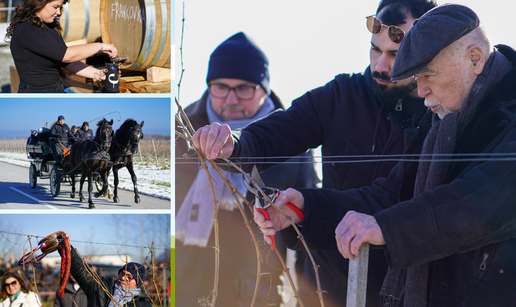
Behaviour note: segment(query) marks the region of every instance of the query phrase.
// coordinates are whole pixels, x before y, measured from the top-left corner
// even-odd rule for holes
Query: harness
[[[71,149],[70,148],[66,148],[61,142],[62,141],[58,140],[59,145],[61,145],[63,149],[63,158],[69,156],[70,154]]]
[[[132,155],[134,154],[130,151],[132,150],[133,146],[138,146],[139,138],[137,142],[131,142],[132,137],[131,137],[134,133],[135,132],[141,132],[141,128],[137,128],[131,127],[129,131],[129,136],[128,140],[127,145],[119,144],[116,138],[116,132],[112,142],[118,146],[118,148],[112,147],[111,146],[110,153],[111,155],[115,157],[123,157]]]
[[[100,148],[101,148],[101,144],[97,143],[98,142],[95,139],[91,140],[87,140],[82,152],[82,161],[84,162],[90,160],[110,160],[109,149],[111,146],[111,141],[110,143],[107,150],[103,152]],[[100,130],[104,129],[105,126],[109,126],[105,123],[101,128]]]
[[[132,155],[132,153],[130,150],[129,144],[126,146],[123,145],[117,142],[116,138],[116,134],[113,138],[113,143],[117,145],[118,147],[119,148],[111,147],[110,152],[111,156],[118,157]]]
[[[92,145],[97,144],[95,145],[100,146],[99,144],[91,140],[88,140],[86,145],[84,147],[82,153],[82,159],[83,161],[90,160],[110,160],[109,150],[108,150],[104,152],[103,151],[99,149],[97,150],[93,150],[94,146]],[[94,148],[98,148],[100,147],[96,147]]]

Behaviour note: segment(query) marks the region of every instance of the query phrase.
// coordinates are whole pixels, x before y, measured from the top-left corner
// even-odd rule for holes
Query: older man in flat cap
[[[289,200],[304,211],[302,232],[308,244],[321,248],[337,248],[345,258],[353,258],[358,255],[359,247],[366,242],[383,247],[390,267],[381,290],[381,306],[512,306],[516,301],[516,164],[513,154],[516,150],[516,52],[508,46],[498,45],[492,48],[475,13],[463,5],[444,5],[430,11],[417,20],[402,42],[391,75],[393,81],[413,76],[417,79],[419,96],[425,98],[425,103],[431,110],[417,129],[405,131],[409,143],[406,159],[398,164],[387,178],[378,179],[372,187],[344,191],[326,190],[288,190],[281,194],[276,204],[282,206]],[[256,213],[255,219],[267,236],[290,225],[272,208],[267,210],[272,220],[264,222],[263,215]],[[300,221],[285,207],[286,213]]]
[[[417,127],[426,111],[423,100],[417,96],[416,82],[412,77],[396,82],[389,82],[391,72],[401,40],[412,25],[413,21],[437,5],[436,0],[381,0],[375,14],[366,17],[364,34],[370,35],[370,62],[362,73],[349,74],[343,72],[322,86],[312,89],[292,102],[292,106],[283,112],[276,112],[254,122],[240,131],[231,132],[228,125],[215,123],[199,128],[193,138],[193,142],[198,149],[204,150],[208,157],[215,153],[242,162],[243,169],[249,171],[255,163],[260,171],[267,169],[290,156],[298,155],[321,145],[322,159],[322,187],[343,190],[371,185],[375,179],[387,176],[397,162],[389,159],[377,159],[377,155],[398,155],[404,152],[404,129]],[[312,256],[318,267],[317,277],[310,258],[306,256],[303,269],[295,271],[301,278],[298,294],[305,306],[320,306],[317,289],[323,289],[324,306],[329,307],[339,307],[345,305],[348,274],[349,261],[341,256],[338,250],[321,251],[313,250]],[[381,286],[387,270],[387,263],[381,249],[369,252],[367,298],[369,307],[376,307]],[[305,247],[296,239],[289,242],[287,246],[299,252],[305,252]],[[188,177],[182,176],[178,179],[178,168],[182,164],[176,163],[176,205],[179,188],[178,181]],[[362,163],[353,163],[351,155],[363,155]]]

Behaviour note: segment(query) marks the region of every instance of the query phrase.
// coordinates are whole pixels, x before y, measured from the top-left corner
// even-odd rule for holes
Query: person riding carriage
[[[65,119],[63,115],[60,115],[56,123],[51,127],[50,131],[50,135],[52,138],[50,145],[52,149],[52,153],[54,157],[56,162],[54,165],[58,167],[63,167],[63,159],[68,153],[70,147],[69,143],[69,139],[75,139],[75,137],[66,123],[65,125]]]
[[[89,140],[93,139],[94,137],[93,131],[89,129],[89,123],[85,121],[82,125],[80,129],[79,128],[77,132],[79,138]]]

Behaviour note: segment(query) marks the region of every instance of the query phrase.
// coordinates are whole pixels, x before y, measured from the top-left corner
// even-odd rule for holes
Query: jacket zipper
[[[481,264],[480,265],[477,273],[477,277],[479,276],[481,272],[486,270],[486,266],[487,260],[489,257],[492,249],[492,245],[489,245],[483,255]]]
[[[396,128],[395,130],[394,118],[390,122],[391,127],[391,131],[389,135],[385,146],[383,150],[382,154],[387,154],[390,149],[393,145],[395,141],[392,139],[396,137],[394,135]],[[373,175],[373,182],[375,177],[376,179],[379,169],[380,165],[382,161],[378,161],[376,164],[375,169]],[[395,116],[393,112],[391,117],[391,113],[386,114],[392,118]],[[401,103],[402,99],[400,99],[397,103]],[[404,153],[404,147],[401,152]],[[374,151],[374,144],[373,146],[373,153]],[[403,135],[403,133],[400,134]]]
[[[395,110],[398,111],[402,111],[402,105],[403,99],[399,99],[396,105]]]

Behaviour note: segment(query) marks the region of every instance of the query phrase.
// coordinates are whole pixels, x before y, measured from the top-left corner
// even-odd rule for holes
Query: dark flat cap
[[[454,4],[445,4],[429,11],[414,22],[413,26],[407,33],[401,42],[391,74],[391,81],[395,81],[411,77],[426,67],[440,51],[479,26],[479,20],[477,15],[469,8],[465,6]]]

